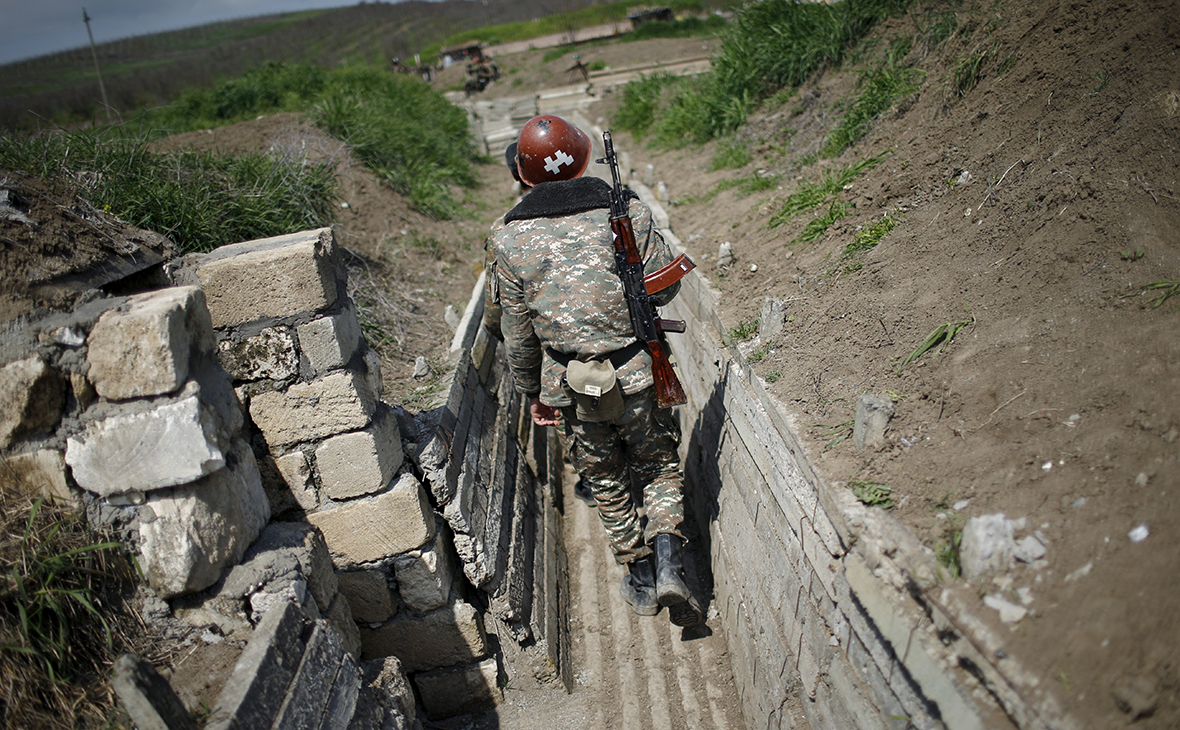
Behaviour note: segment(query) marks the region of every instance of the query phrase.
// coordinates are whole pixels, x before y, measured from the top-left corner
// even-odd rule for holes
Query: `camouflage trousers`
[[[594,423],[577,420],[575,406],[561,408],[571,464],[590,486],[598,506],[598,511],[617,563],[624,564],[653,553],[649,545],[657,534],[668,533],[683,537],[680,528],[684,518],[683,500],[684,480],[677,449],[681,440],[680,424],[671,410],[656,407],[654,388],[650,387],[625,397],[623,415],[612,421]],[[642,494],[641,500],[632,489],[632,478]],[[645,520],[640,517],[640,506],[645,507]]]

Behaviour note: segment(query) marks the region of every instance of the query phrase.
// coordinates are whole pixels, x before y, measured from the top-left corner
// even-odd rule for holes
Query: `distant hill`
[[[411,59],[414,54],[464,31],[486,26],[521,22],[560,13],[570,13],[593,5],[592,0],[522,0],[479,2],[460,0],[429,2],[414,0],[400,3],[364,3],[348,7],[306,11],[223,22],[158,34],[133,37],[99,45],[96,49],[110,106],[117,115],[168,101],[188,87],[235,76],[266,61],[305,62],[328,66],[347,64],[388,65],[392,58]],[[0,66],[0,126],[7,129],[44,127],[52,123],[74,123],[87,120],[106,121],[89,46],[75,49]]]

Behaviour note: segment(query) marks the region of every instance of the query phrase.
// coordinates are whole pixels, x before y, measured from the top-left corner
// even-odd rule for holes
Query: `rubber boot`
[[[656,582],[656,593],[658,604],[668,608],[671,623],[683,627],[697,626],[703,619],[702,610],[688,588],[683,578],[682,546],[683,539],[675,535],[664,533],[656,536],[655,545],[657,569]]]
[[[656,598],[653,556],[650,555],[627,564],[629,574],[623,577],[621,589],[622,596],[631,607],[636,614],[643,616],[653,616],[659,612],[660,605]]]

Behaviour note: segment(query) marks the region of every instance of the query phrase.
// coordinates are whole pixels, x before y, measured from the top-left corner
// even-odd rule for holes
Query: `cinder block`
[[[146,491],[189,483],[222,469],[226,463],[221,445],[227,443],[231,434],[215,417],[211,417],[212,409],[202,400],[200,387],[191,381],[178,398],[132,404],[107,418],[89,423],[81,434],[68,438],[65,460],[72,468],[75,481],[86,490],[105,496],[137,491]]]
[[[45,497],[69,505],[80,505],[79,496],[70,487],[66,477],[66,466],[62,452],[55,449],[43,449],[34,452],[6,457],[5,469],[8,482],[32,498]]]
[[[225,246],[200,259],[196,272],[206,296],[213,326],[219,328],[270,318],[282,318],[305,312],[324,311],[336,301],[335,242],[330,227]]]
[[[348,371],[339,371],[309,383],[295,383],[283,392],[273,391],[254,396],[250,402],[250,414],[272,447],[331,436],[365,427],[369,423],[376,406],[376,400],[362,377]]]
[[[55,426],[60,418],[65,402],[65,380],[37,356],[7,364],[0,373],[0,448],[6,448],[19,436],[45,432]]]
[[[297,376],[299,372],[299,357],[291,327],[277,326],[265,328],[252,337],[236,340],[223,340],[218,345],[217,357],[223,367],[236,382],[253,381],[266,379],[285,381]]]
[[[404,454],[396,421],[391,411],[382,405],[377,408],[372,422],[366,429],[327,438],[316,450],[316,464],[322,486],[328,496],[336,500],[347,499],[380,491],[386,487],[403,462]]]
[[[236,730],[248,728],[270,728],[276,716],[303,654],[304,644],[301,638],[305,623],[304,615],[295,604],[287,602],[276,606],[261,621],[239,659],[230,678],[222,692],[209,719],[204,726],[205,730]]]
[[[130,297],[125,304],[102,315],[87,338],[89,371],[88,376],[99,395],[114,400],[166,394],[178,390],[186,381],[192,352],[213,350],[214,338],[204,295],[198,287],[174,288]]]
[[[413,678],[428,718],[439,719],[485,711],[495,706],[501,700],[501,693],[497,682],[498,670],[496,658],[489,659],[464,666],[417,673]]]
[[[319,318],[298,326],[297,331],[301,351],[308,359],[309,363],[316,374],[343,367],[353,356],[361,342],[361,330],[354,307],[350,303],[338,314]]]
[[[380,623],[392,617],[396,612],[396,607],[393,601],[386,571],[377,567],[364,570],[337,572],[340,593],[346,596],[355,621],[365,623]]]
[[[420,611],[429,611],[443,606],[447,601],[454,578],[453,549],[447,539],[447,531],[438,530],[433,541],[419,550],[413,550],[395,559],[394,566],[400,596],[409,608]]]
[[[167,681],[148,663],[131,654],[122,654],[116,662],[111,680],[112,687],[118,695],[132,722],[140,730],[196,730],[196,724]]]
[[[449,605],[421,616],[403,613],[375,629],[364,628],[360,630],[363,659],[372,659],[387,656],[399,657],[408,673],[470,663],[482,659],[487,653],[486,636],[481,615],[472,606],[457,598]]]
[[[403,473],[389,490],[373,496],[354,500],[331,509],[308,514],[307,520],[321,529],[335,565],[340,569],[389,557],[419,548],[434,536],[435,528],[434,518],[424,491],[413,474]]]

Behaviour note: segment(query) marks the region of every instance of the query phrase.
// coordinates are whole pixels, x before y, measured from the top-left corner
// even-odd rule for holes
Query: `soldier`
[[[683,480],[678,453],[680,427],[671,411],[656,407],[649,352],[635,335],[615,263],[609,216],[610,186],[598,178],[582,176],[590,160],[591,142],[581,130],[558,117],[543,114],[526,123],[517,139],[517,175],[534,189],[492,227],[489,237],[489,302],[500,309],[501,329],[516,390],[529,398],[529,414],[536,425],[553,426],[563,423],[573,466],[590,485],[615,559],[627,568],[621,594],[639,615],[655,615],[663,605],[676,626],[694,626],[702,621],[701,609],[683,581]],[[632,192],[628,205],[637,243],[646,271],[654,271],[673,260],[672,252],[653,225],[651,211]],[[646,506],[646,526],[629,484],[632,474],[642,489],[642,505]],[[667,304],[680,289],[678,282],[655,295],[657,305]]]

